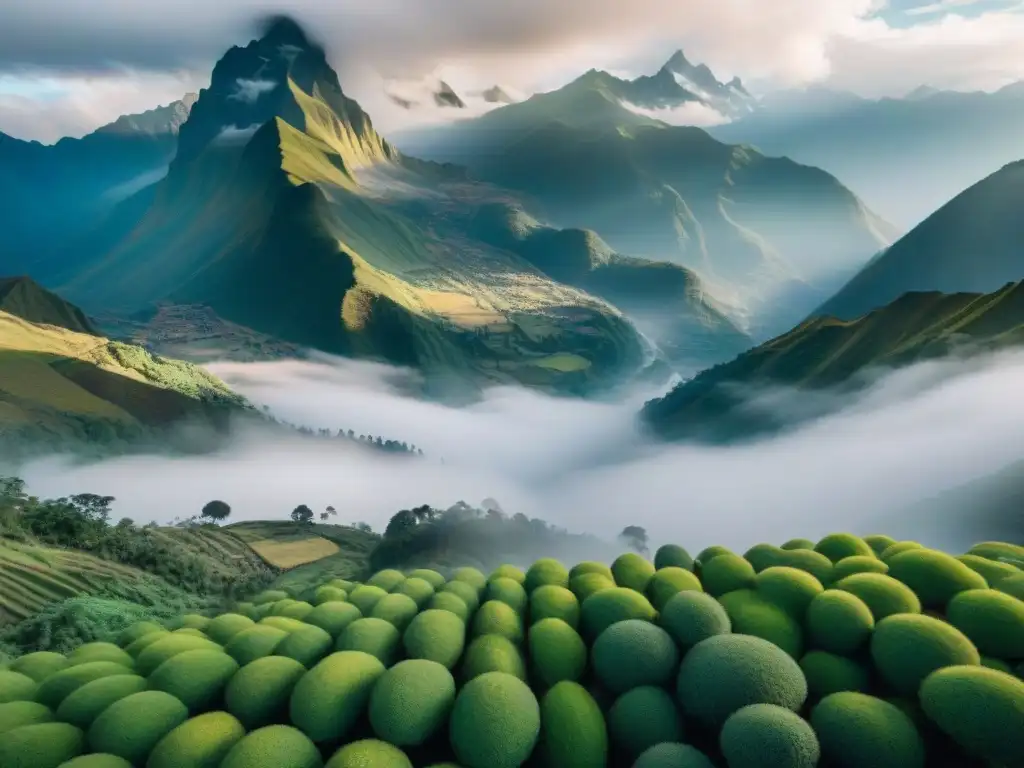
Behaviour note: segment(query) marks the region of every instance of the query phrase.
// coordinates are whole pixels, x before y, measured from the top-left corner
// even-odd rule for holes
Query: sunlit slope
[[[1024,283],[1016,283],[990,294],[907,293],[889,305],[850,322],[830,317],[815,318],[727,363],[706,371],[644,407],[643,417],[658,434],[668,438],[735,436],[783,425],[769,414],[754,414],[737,407],[762,388],[781,386],[814,389],[855,382],[858,374],[870,373],[874,368],[892,368],[923,360],[1024,345]]]
[[[18,277],[0,277],[0,310],[30,322],[61,327],[73,331],[95,335],[97,331],[91,322],[79,308],[65,301],[55,294],[44,289],[31,279],[25,276]]]

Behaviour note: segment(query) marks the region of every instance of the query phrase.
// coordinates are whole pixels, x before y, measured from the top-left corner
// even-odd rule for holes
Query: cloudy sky
[[[1024,0],[560,0],[350,0],[328,3],[321,0],[177,0],[171,4],[143,0],[0,0],[0,132],[50,142],[64,135],[81,135],[124,113],[141,111],[206,85],[211,66],[228,45],[247,42],[255,19],[271,11],[292,13],[325,43],[348,91],[362,102],[385,132],[403,116],[382,98],[381,77],[406,78],[439,73],[460,91],[499,84],[527,93],[559,86],[592,66],[630,74],[654,71],[673,50],[683,46],[691,60],[707,62],[721,79],[737,75],[759,90],[813,84],[849,89],[870,96],[902,94],[922,84],[959,89],[993,89],[1024,77]]]

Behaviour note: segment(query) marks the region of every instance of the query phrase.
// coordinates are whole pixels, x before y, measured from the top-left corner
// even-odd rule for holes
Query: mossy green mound
[[[487,634],[495,634],[500,635],[516,643],[523,642],[523,619],[511,606],[503,602],[491,599],[480,606],[479,610],[474,614],[470,630],[471,637],[476,637]]]
[[[59,768],[132,768],[131,764],[126,761],[122,758],[115,755],[96,753],[81,755],[66,762],[60,764]]]
[[[874,616],[866,603],[852,593],[836,589],[831,589],[823,592],[813,599],[808,608],[805,619],[809,639],[814,647],[842,655],[852,654],[864,646],[871,636],[875,626]]]
[[[531,626],[528,633],[529,654],[533,672],[543,685],[552,686],[562,681],[575,681],[581,678],[587,666],[587,647],[575,629],[560,619],[550,618],[540,620]]]
[[[397,587],[394,591],[395,593],[407,596],[413,599],[418,607],[421,607],[427,603],[433,595],[435,591],[434,586],[428,581],[419,577],[410,576]]]
[[[807,681],[809,691],[812,696],[818,698],[842,691],[866,691],[870,681],[867,669],[858,662],[847,657],[823,651],[811,651],[804,655],[799,663]]]
[[[594,574],[602,576],[614,583],[614,577],[609,566],[605,563],[594,561],[584,561],[575,565],[570,569],[569,574],[570,581],[587,574]]]
[[[67,696],[56,710],[56,719],[76,726],[84,730],[89,728],[96,718],[111,704],[133,694],[146,690],[148,686],[147,680],[140,676],[127,673],[98,678],[81,686]]]
[[[832,577],[835,582],[857,573],[879,573],[884,574],[888,572],[889,566],[876,556],[851,556],[838,561],[834,567]]]
[[[374,739],[364,739],[344,746],[335,753],[326,764],[326,768],[413,768],[413,764],[402,750],[395,746],[386,742]]]
[[[221,645],[226,645],[238,633],[255,625],[254,621],[248,617],[235,613],[226,613],[212,619],[206,630],[206,634],[215,642]]]
[[[611,565],[611,569],[615,583],[621,587],[629,588],[641,593],[645,593],[649,582],[655,572],[655,567],[650,561],[636,553],[630,552],[619,556]]]
[[[747,705],[759,703],[775,704],[798,712],[808,695],[806,679],[796,661],[784,651],[766,640],[748,635],[724,634],[714,636],[697,644],[683,658],[677,682],[677,697],[685,713],[712,727],[720,727],[732,713]]]
[[[463,621],[453,612],[437,609],[429,609],[417,615],[410,624],[403,635],[403,643],[406,653],[410,658],[425,659],[437,662],[449,669],[453,669],[463,652],[466,634],[466,627]]]
[[[752,547],[743,553],[743,558],[750,562],[756,572],[758,573],[771,567],[776,566],[785,558],[785,552],[780,548],[768,543],[761,543]]]
[[[884,680],[899,693],[915,695],[924,678],[939,668],[957,665],[980,665],[980,656],[977,649],[965,635],[950,624],[930,616],[915,614],[896,614],[877,623],[870,648],[874,665]]]
[[[823,538],[815,546],[813,550],[825,556],[834,564],[847,557],[860,556],[875,557],[875,553],[869,544],[859,537],[848,533],[834,533]]]
[[[448,611],[456,615],[464,623],[468,623],[470,616],[470,610],[465,601],[453,592],[439,592],[434,595],[429,602],[427,608],[431,609]]]
[[[922,707],[927,715],[936,725],[973,755],[999,765],[1018,765],[1024,755],[1024,681],[998,671],[979,666],[950,666],[933,672],[922,683],[919,696]]]
[[[37,682],[41,682],[51,675],[67,667],[69,663],[64,655],[50,651],[37,651],[19,657],[13,660],[8,671],[16,672],[29,677]]]
[[[567,587],[569,580],[569,572],[561,562],[552,558],[542,558],[533,563],[527,571],[523,585],[527,592],[531,593],[540,586],[549,585]]]
[[[479,569],[471,567],[462,567],[455,570],[452,576],[452,581],[456,581],[465,583],[471,586],[475,590],[478,595],[482,593],[486,586],[487,582],[487,578]]]
[[[146,764],[146,768],[217,768],[234,745],[245,736],[245,730],[240,722],[230,714],[220,711],[203,714],[186,721],[168,733],[153,749]]]
[[[982,666],[997,670],[1011,675],[1015,674],[1014,670],[1009,663],[1000,659],[983,655],[980,662]]]
[[[335,641],[327,631],[317,626],[310,625],[289,634],[275,649],[275,655],[288,657],[298,661],[308,668],[312,667],[330,652]]]
[[[884,535],[874,534],[863,537],[863,539],[871,548],[876,556],[880,557],[883,552],[889,547],[897,543],[894,538]]]
[[[608,761],[608,736],[604,716],[600,708],[585,688],[574,682],[564,681],[555,685],[545,694],[540,703],[541,727],[541,751],[548,764],[565,768],[604,768]]]
[[[860,598],[868,607],[877,622],[892,615],[904,613],[921,613],[921,603],[914,591],[901,582],[885,574],[863,573],[845,577],[833,585],[834,589],[848,592]]]
[[[323,762],[320,753],[313,742],[300,731],[293,727],[282,725],[272,725],[250,732],[232,747],[218,768],[261,768],[265,766],[277,768],[322,768]]]
[[[37,688],[27,689],[35,694],[34,699],[56,711],[66,697],[83,685],[99,678],[115,675],[126,675],[126,670],[123,665],[113,662],[91,662],[58,671],[43,681]],[[5,677],[17,673],[8,673],[0,672],[0,702],[4,700]],[[35,686],[34,680],[31,685]]]
[[[233,637],[224,650],[242,666],[246,665],[257,659],[273,654],[278,645],[288,636],[287,632],[278,628],[266,625],[258,624],[250,628],[242,631]]]
[[[188,635],[171,633],[151,645],[141,652],[135,661],[135,670],[140,674],[147,677],[161,665],[178,654],[188,651],[201,650],[222,651],[222,647],[210,640]]]
[[[252,602],[257,606],[265,604],[277,602],[277,601],[290,598],[288,592],[281,590],[265,590],[252,599]]]
[[[641,620],[626,620],[612,625],[599,635],[592,647],[592,661],[595,674],[604,686],[614,693],[623,693],[634,688],[647,685],[664,685],[673,677],[679,662],[679,653],[673,638],[663,629],[649,622]]]
[[[306,667],[294,659],[280,656],[269,656],[255,660],[242,667],[230,680],[225,690],[225,708],[241,722],[248,731],[285,719],[287,715],[290,698],[296,684],[306,672]]]
[[[526,684],[514,676],[499,672],[491,672],[479,676],[468,682],[458,694],[450,718],[450,741],[459,762],[467,768],[515,768],[525,762],[532,752],[538,740],[540,729],[540,708],[534,694]]]
[[[117,755],[136,765],[144,765],[148,756],[159,741],[188,718],[188,709],[180,700],[165,692],[156,689],[133,694],[114,702],[94,720],[88,731],[88,742],[92,751]]]
[[[480,602],[480,592],[474,587],[465,581],[457,580],[453,580],[447,582],[442,588],[442,593],[451,593],[461,598],[466,605],[470,613],[474,612],[479,608]]]
[[[377,618],[363,618],[350,623],[339,637],[335,647],[337,651],[363,652],[377,657],[386,668],[397,660],[401,645],[402,635],[394,625],[387,621]]]
[[[132,671],[134,667],[134,658],[121,648],[115,644],[107,642],[90,642],[82,645],[73,650],[67,657],[69,666],[98,661],[110,661],[122,664]]]
[[[827,696],[811,711],[810,722],[819,740],[823,757],[838,768],[922,768],[925,764],[925,750],[923,740],[911,718],[898,707],[886,701],[859,692],[839,692]]]
[[[167,623],[168,629],[174,630],[179,629],[194,629],[205,632],[205,630],[211,621],[210,617],[195,613],[190,613],[171,620]]]
[[[659,611],[663,610],[665,604],[678,593],[684,591],[692,591],[703,592],[703,587],[699,580],[691,571],[675,566],[668,566],[656,571],[649,581],[647,588],[647,594],[654,607]]]
[[[1024,602],[1002,592],[992,589],[963,590],[950,600],[946,610],[947,620],[967,636],[975,645],[981,653],[1003,659],[1024,659]]]
[[[292,723],[300,729],[311,739],[317,742],[343,738],[365,709],[375,683],[385,673],[385,667],[376,656],[359,651],[341,651],[328,656],[302,677],[294,687],[290,701],[290,718]]]
[[[751,588],[755,582],[756,574],[752,565],[740,556],[732,554],[722,554],[703,564],[700,573],[700,578],[706,591],[713,596],[717,597],[736,590]]]
[[[605,589],[615,588],[616,585],[612,579],[601,574],[595,573],[585,573],[575,577],[570,580],[570,589],[577,597],[581,603],[589,597],[594,594]]]
[[[617,698],[607,712],[607,727],[613,744],[632,759],[656,744],[681,741],[684,734],[682,722],[678,708],[670,695],[662,687],[644,686],[630,690]]]
[[[968,554],[984,557],[994,560],[1005,559],[1024,561],[1024,546],[1014,544],[1005,542],[981,542],[974,545],[968,550]]]
[[[820,553],[809,549],[786,550],[775,565],[795,568],[809,573],[824,585],[832,584],[834,567],[833,562]]]
[[[825,589],[820,581],[808,572],[787,566],[772,566],[759,572],[755,578],[754,587],[759,596],[781,608],[797,619],[801,620],[812,600]]]
[[[138,655],[145,649],[162,638],[171,634],[165,629],[146,634],[129,644],[125,649],[132,657],[137,659]]]
[[[185,627],[174,630],[171,634],[178,635],[186,635],[191,637],[200,638],[205,640],[209,640],[208,636],[202,631],[193,627]]]
[[[387,592],[392,591],[405,581],[406,577],[401,571],[394,569],[384,569],[373,574],[366,582],[367,585],[380,588]]]
[[[135,641],[144,636],[151,633],[165,631],[164,626],[152,621],[138,621],[123,630],[118,637],[117,644],[122,648],[126,647]]]
[[[1015,566],[1004,562],[995,561],[981,556],[968,554],[959,556],[956,559],[963,563],[984,577],[990,585],[994,586],[1003,579],[1022,575],[1021,570]]]
[[[15,701],[30,701],[35,699],[39,693],[44,693],[37,682],[27,675],[7,670],[0,670],[0,704]],[[44,703],[52,703],[41,698]],[[126,671],[122,665],[122,673]],[[99,664],[108,662],[95,662]]]
[[[719,601],[728,614],[733,632],[762,638],[774,644],[796,659],[801,656],[804,646],[803,631],[799,622],[789,613],[779,606],[764,599],[753,590],[745,589],[728,593],[720,597]]]
[[[804,550],[814,550],[815,544],[813,541],[805,538],[794,538],[787,541],[780,546],[780,548],[787,551]]]
[[[85,747],[85,739],[81,730],[71,725],[57,722],[24,725],[0,734],[0,764],[5,768],[57,768],[63,763],[81,754]]]
[[[683,651],[712,636],[731,632],[731,621],[724,607],[714,598],[703,592],[686,591],[676,594],[665,605],[659,617],[659,623],[674,639]]]
[[[690,571],[694,571],[694,559],[684,547],[674,544],[667,544],[662,546],[656,551],[654,559],[654,565],[656,570],[671,567],[677,567]]]
[[[509,564],[502,564],[495,569],[489,577],[489,582],[499,578],[509,578],[515,581],[521,585],[525,583],[526,575],[520,568]]]
[[[222,702],[224,689],[231,678],[239,669],[238,663],[229,655],[221,651],[195,650],[178,654],[157,668],[149,677],[149,685],[151,689],[164,691],[174,696],[187,706],[193,715],[219,707]]]
[[[654,745],[643,752],[633,764],[632,768],[716,768],[710,759],[702,752],[696,748],[688,744],[666,742]]]
[[[523,614],[529,602],[529,598],[525,589],[521,583],[513,579],[505,577],[500,577],[489,580],[485,596],[487,601],[495,600],[506,603],[518,613]]]
[[[371,615],[373,609],[377,602],[389,593],[382,588],[377,586],[367,584],[358,586],[349,594],[348,601],[358,609],[362,615],[367,617]]]
[[[324,585],[314,590],[312,602],[316,607],[328,602],[343,602],[347,600],[348,596],[347,591],[339,588],[327,585]]]
[[[369,701],[369,719],[374,732],[381,739],[399,746],[422,745],[444,726],[454,703],[456,692],[455,681],[450,671],[443,665],[424,659],[413,659],[400,662],[384,673],[374,686]]]
[[[356,606],[347,602],[330,601],[319,605],[305,617],[304,622],[321,628],[328,632],[333,638],[337,638],[346,626],[357,619],[362,618],[362,614]]]
[[[631,619],[654,620],[656,612],[646,597],[635,591],[621,586],[600,591],[584,600],[581,607],[581,627],[583,635],[587,638],[594,639],[615,622]]]
[[[578,628],[581,610],[579,601],[575,594],[566,587],[554,585],[541,585],[530,594],[530,621],[535,622],[548,618],[557,618],[564,621],[574,628]]]
[[[731,715],[724,724],[719,739],[721,749],[729,768],[816,768],[820,757],[820,746],[812,727],[802,718],[788,709],[770,704],[754,704],[742,708]]]
[[[695,559],[696,563],[703,565],[707,563],[711,560],[721,555],[734,554],[731,550],[723,546],[717,545],[712,545],[700,551]]]
[[[993,587],[1004,593],[1012,596],[1020,600],[1024,600],[1024,572],[1018,576],[1009,577],[999,580]]]
[[[923,606],[941,609],[959,592],[970,589],[983,589],[989,586],[982,576],[955,558],[945,553],[921,548],[909,550],[888,558],[887,562],[890,568],[889,575],[911,588],[919,598]]]
[[[475,638],[466,649],[462,659],[461,672],[463,680],[468,680],[488,672],[505,672],[526,681],[526,664],[522,654],[517,645],[501,635],[487,634]]]
[[[54,720],[54,713],[46,706],[37,702],[27,701],[14,701],[0,704],[0,735],[20,726],[50,722]]]
[[[378,601],[371,612],[370,617],[384,620],[390,623],[400,632],[404,631],[408,624],[419,612],[419,607],[416,601],[410,596],[396,592],[388,595]]]

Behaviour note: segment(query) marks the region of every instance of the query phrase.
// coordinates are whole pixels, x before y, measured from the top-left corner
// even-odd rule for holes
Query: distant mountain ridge
[[[756,109],[756,100],[746,89],[738,76],[727,83],[720,82],[705,64],[694,65],[687,59],[682,50],[677,50],[672,56],[653,76],[642,76],[630,81],[625,81],[615,78],[613,87],[619,98],[635,106],[657,109],[676,108],[688,103],[699,103],[719,113],[725,118],[733,118],[748,114]]]
[[[32,323],[50,325],[64,328],[71,331],[98,336],[99,334],[94,325],[80,309],[47,290],[27,276],[0,277],[0,311],[10,314]]]

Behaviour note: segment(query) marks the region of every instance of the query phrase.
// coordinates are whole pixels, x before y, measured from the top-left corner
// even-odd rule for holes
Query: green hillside
[[[56,326],[75,332],[98,335],[97,331],[93,324],[80,309],[43,288],[26,276],[17,277],[0,277],[0,311],[17,317],[32,323]]]
[[[1024,160],[1007,165],[953,198],[869,264],[836,294],[819,308],[815,313],[850,319],[887,304],[907,291],[988,292],[1024,276],[1024,256],[1019,245],[1024,239],[1024,225],[1019,214],[1024,195]]]
[[[925,359],[980,352],[1024,344],[1024,283],[1019,282],[989,294],[921,292],[909,292],[890,304],[852,321],[823,316],[806,321],[791,331],[745,353],[730,362],[712,368],[683,383],[666,396],[645,404],[643,418],[656,434],[669,439],[695,438],[728,439],[787,426],[770,413],[753,413],[740,407],[758,388],[778,385],[810,390],[840,386],[856,387],[865,381],[857,377],[878,368],[894,368]]]

